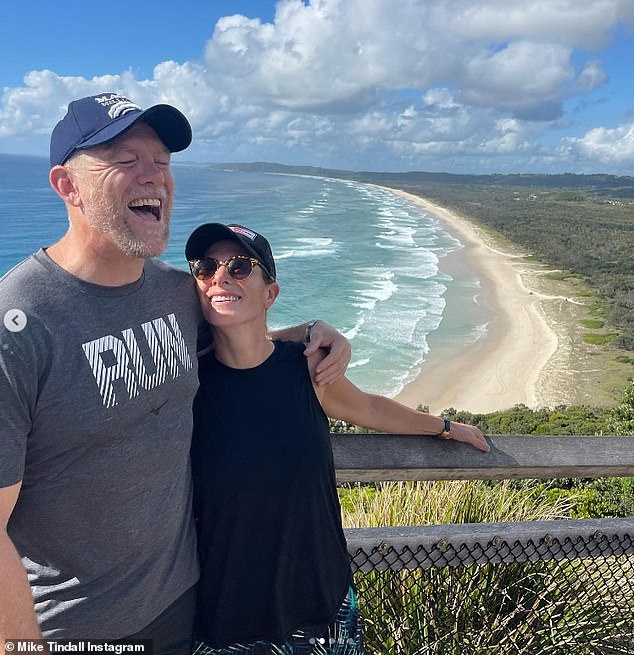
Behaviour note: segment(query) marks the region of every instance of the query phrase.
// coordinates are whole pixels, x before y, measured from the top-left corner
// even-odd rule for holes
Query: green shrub
[[[616,333],[602,334],[591,333],[583,335],[583,340],[587,343],[594,345],[604,345],[609,343],[613,341],[617,335]]]
[[[589,329],[599,329],[604,327],[604,321],[596,319],[585,319],[580,321],[583,326]]]

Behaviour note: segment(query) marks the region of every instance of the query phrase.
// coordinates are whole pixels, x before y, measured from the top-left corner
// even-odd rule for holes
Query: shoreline
[[[419,196],[397,189],[381,187],[415,204],[440,222],[447,231],[459,240],[464,247],[453,255],[461,258],[480,280],[481,286],[476,302],[491,311],[492,317],[485,334],[473,342],[457,347],[435,343],[438,339],[434,332],[428,337],[430,350],[416,378],[408,383],[394,399],[411,407],[428,405],[430,413],[437,414],[451,407],[475,413],[486,413],[508,409],[518,404],[534,408],[564,404],[572,399],[561,394],[544,378],[548,365],[561,347],[560,338],[553,319],[544,310],[544,300],[569,301],[566,297],[541,293],[533,283],[544,270],[540,265],[526,262],[523,254],[503,251],[495,247],[476,225],[453,212]],[[451,274],[451,255],[439,259],[439,270]]]

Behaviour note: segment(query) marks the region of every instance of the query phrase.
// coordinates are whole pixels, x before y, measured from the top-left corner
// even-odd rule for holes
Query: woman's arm
[[[363,392],[345,377],[326,387],[318,387],[316,392],[325,412],[329,417],[344,420],[350,423],[382,432],[404,434],[431,435],[441,435],[445,427],[444,419],[412,409],[386,397]],[[477,427],[451,421],[451,428],[446,438],[467,443],[484,452],[490,449],[482,433]]]

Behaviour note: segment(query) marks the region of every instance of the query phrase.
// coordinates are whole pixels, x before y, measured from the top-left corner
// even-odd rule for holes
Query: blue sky
[[[114,0],[106,4],[72,0],[56,5],[44,0],[5,3],[0,30],[0,152],[46,156],[50,131],[72,98],[109,91],[121,92],[143,106],[165,101],[177,106],[191,119],[195,142],[178,158],[199,161],[271,161],[359,170],[426,170],[456,172],[560,172],[634,174],[634,95],[630,73],[634,57],[634,0],[452,0],[243,0],[134,3]]]

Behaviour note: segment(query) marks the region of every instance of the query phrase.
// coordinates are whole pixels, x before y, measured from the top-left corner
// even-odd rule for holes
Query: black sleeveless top
[[[285,641],[296,628],[323,628],[332,622],[346,594],[351,577],[336,488],[328,422],[313,389],[302,344],[275,341],[275,351],[263,364],[251,369],[230,369],[216,360],[212,352],[199,361],[200,389],[194,403],[194,434],[192,454],[195,490],[195,507],[202,569],[195,637],[214,647],[265,640],[275,642]]]

